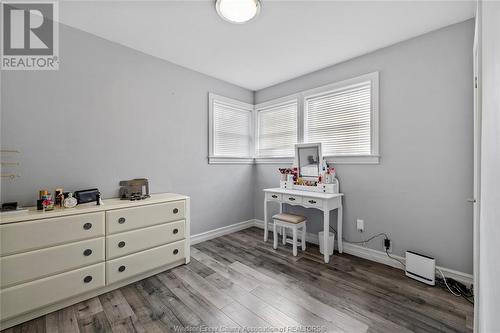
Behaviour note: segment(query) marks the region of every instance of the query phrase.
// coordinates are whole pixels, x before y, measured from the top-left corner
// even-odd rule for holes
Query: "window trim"
[[[371,154],[365,155],[326,155],[322,156],[330,163],[341,164],[380,164],[380,137],[379,128],[380,124],[379,113],[379,72],[377,71],[340,81],[270,100],[254,105],[211,93],[209,93],[209,164],[258,164],[289,165],[293,163],[294,157],[257,157],[258,133],[258,110],[269,106],[283,104],[296,100],[297,104],[297,143],[304,143],[305,117],[305,104],[306,98],[336,90],[345,89],[353,85],[368,81],[371,81],[371,150]],[[213,156],[213,101],[218,100],[229,104],[233,104],[244,108],[252,112],[250,148],[253,155],[248,157],[239,157]]]
[[[250,113],[250,127],[249,131],[250,135],[250,151],[251,155],[255,151],[253,134],[254,132],[254,106],[251,104],[212,93],[208,94],[209,103],[208,118],[209,147],[208,164],[254,164],[254,156],[239,157],[225,156],[216,156],[214,153],[214,134],[214,110],[213,106],[215,101],[216,101],[240,108],[244,109]]]
[[[254,156],[256,164],[280,164],[285,163],[291,159],[293,164],[293,156],[283,156],[265,157],[261,157],[257,155],[259,142],[259,118],[260,112],[266,112],[262,109],[284,105],[292,103],[297,103],[297,144],[300,140],[300,107],[300,101],[298,96],[293,95],[291,96],[287,96],[260,103],[254,106]]]
[[[322,155],[329,163],[344,164],[379,164],[380,160],[379,149],[379,72],[373,72],[352,78],[326,85],[301,92],[302,110],[302,114],[299,122],[301,122],[302,134],[301,142],[305,142],[305,131],[306,103],[307,99],[337,91],[347,89],[367,81],[371,82],[371,117],[370,122],[371,144],[371,153],[367,155]]]

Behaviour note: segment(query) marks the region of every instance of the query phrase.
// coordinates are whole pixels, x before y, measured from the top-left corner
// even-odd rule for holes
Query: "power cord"
[[[455,296],[462,297],[471,304],[475,304],[470,298],[474,298],[474,295],[471,288],[467,288],[465,285],[458,281],[451,278],[446,278],[443,272],[438,268],[435,269],[441,274],[442,278],[441,280],[438,276],[436,279],[438,285],[447,290]],[[365,240],[361,241],[350,241],[343,237],[342,239],[348,243],[357,244],[365,244],[370,241],[380,236],[384,236],[386,240],[390,240],[386,233],[379,233]],[[385,253],[389,258],[398,262],[405,268],[406,264],[401,260],[390,255],[386,246]],[[330,228],[336,235],[338,233],[331,225]]]
[[[387,234],[383,232],[378,234],[377,234],[365,240],[361,241],[351,241],[343,237],[342,236],[343,241],[345,241],[352,244],[365,244],[366,247],[366,243],[378,237],[383,236],[384,236],[386,240],[390,240]],[[402,261],[390,255],[388,251],[388,247],[384,250],[389,258],[398,262],[403,266],[403,269],[405,267],[405,263]],[[330,228],[336,235],[337,233],[337,232],[331,225]]]
[[[473,300],[470,299],[474,297],[473,291],[472,293],[472,288],[468,288],[462,283],[454,279],[450,278],[446,278],[440,268],[435,269],[442,275],[442,279],[438,278],[436,279],[438,285],[447,290],[455,296],[459,297],[463,297],[468,303],[474,304]]]

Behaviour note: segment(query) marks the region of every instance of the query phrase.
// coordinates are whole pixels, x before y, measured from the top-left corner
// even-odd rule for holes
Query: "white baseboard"
[[[255,219],[249,220],[237,223],[227,226],[211,230],[190,236],[191,245],[199,243],[219,237],[225,235],[255,226]]]
[[[350,243],[344,241],[343,246],[344,252],[352,255],[383,264],[400,269],[404,270],[404,267],[396,260],[389,258],[385,252]],[[446,277],[452,278],[462,282],[468,285],[473,284],[473,276],[470,274],[439,266],[435,267],[442,270]],[[318,234],[306,233],[306,241],[315,244],[319,244]],[[261,220],[255,220],[254,226],[264,229],[264,222]],[[391,254],[391,256],[405,263],[405,258],[403,257]],[[337,244],[335,242],[335,248],[337,248]]]

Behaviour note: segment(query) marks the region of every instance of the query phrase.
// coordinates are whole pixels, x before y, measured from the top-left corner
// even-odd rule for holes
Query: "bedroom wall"
[[[437,265],[472,274],[472,205],[466,201],[472,196],[473,113],[472,66],[473,20],[469,20],[377,51],[343,63],[255,92],[255,102],[259,103],[308,89],[375,71],[380,71],[380,144],[381,160],[379,165],[336,165],[342,191],[345,195],[344,206],[344,237],[350,240],[358,241],[380,232],[387,232],[393,241],[393,253],[404,256],[404,250],[413,250],[437,257]],[[279,179],[276,165],[256,165],[255,217],[263,220],[263,188],[277,187]],[[322,214],[317,210],[288,207],[292,211],[304,213],[309,219],[308,231],[316,232],[322,229]],[[370,248],[383,251],[382,239],[378,238],[366,245]],[[359,218],[365,220],[365,234],[357,233],[355,221]],[[333,212],[331,218],[335,221],[336,216]]]
[[[208,148],[208,93],[212,92],[247,102],[253,102],[253,92],[181,67],[64,25],[60,25],[60,69],[56,71],[3,71],[1,79],[1,149],[17,149],[22,153],[17,156],[2,153],[2,159],[19,161],[21,166],[11,169],[5,166],[3,172],[18,172],[21,177],[11,181],[2,179],[1,202],[16,201],[24,205],[34,205],[39,189],[63,188],[70,191],[98,187],[105,198],[117,196],[119,180],[141,177],[149,178],[152,192],[175,192],[192,196],[192,235],[253,218],[253,192],[240,189],[251,189],[254,175],[252,165],[211,165],[207,164]],[[231,208],[220,212],[222,206]]]

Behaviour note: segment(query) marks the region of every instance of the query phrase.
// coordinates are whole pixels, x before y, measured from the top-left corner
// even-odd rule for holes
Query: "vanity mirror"
[[[322,154],[321,143],[310,143],[306,144],[295,144],[295,155],[296,163],[295,163],[298,167],[298,173],[299,177],[307,181],[312,181],[317,182],[322,171],[322,164],[323,158]]]

